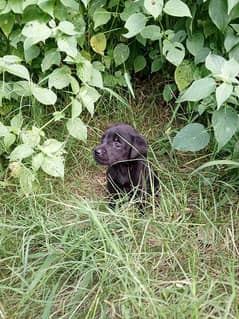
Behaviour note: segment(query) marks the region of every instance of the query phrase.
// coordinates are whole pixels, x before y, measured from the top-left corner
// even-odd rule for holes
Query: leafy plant
[[[99,99],[102,90],[122,100],[109,86],[113,87],[121,85],[128,87],[130,93],[134,96],[134,92],[131,77],[132,72],[156,72],[168,68],[162,68],[169,62],[175,69],[175,81],[180,92],[178,103],[184,103],[188,101],[195,106],[198,116],[208,113],[212,118],[212,123],[219,151],[237,133],[236,121],[237,113],[236,108],[239,93],[237,76],[238,72],[239,54],[238,28],[237,20],[239,16],[239,1],[212,0],[208,1],[154,0],[125,1],[121,0],[101,1],[86,0],[28,1],[18,0],[16,1],[2,1],[0,5],[0,39],[5,45],[1,46],[0,70],[2,77],[0,84],[0,105],[4,106],[8,101],[17,106],[15,113],[28,114],[26,108],[21,112],[22,105],[56,105],[57,110],[46,124],[50,126],[52,122],[60,120],[65,123],[68,131],[71,136],[85,142],[87,138],[87,130],[82,112],[85,108],[93,117],[95,110],[95,105]],[[22,144],[21,135],[16,135],[15,142],[13,138],[2,136],[5,147],[10,143],[7,154]],[[189,142],[184,145],[183,150],[196,151],[205,146],[209,140],[208,133],[203,129],[204,142],[191,149]],[[163,95],[167,101],[171,100],[169,85]],[[175,148],[182,149],[182,145],[178,146],[178,136],[173,143]],[[187,128],[188,135],[184,136],[186,142],[192,132]],[[58,173],[44,169],[55,177]],[[34,175],[34,166],[27,167]],[[16,160],[21,165],[25,158]],[[7,127],[8,123],[3,120],[2,126]],[[29,157],[36,153],[36,145],[34,151]],[[199,136],[195,136],[196,140],[200,140]],[[29,125],[25,120],[27,130]]]

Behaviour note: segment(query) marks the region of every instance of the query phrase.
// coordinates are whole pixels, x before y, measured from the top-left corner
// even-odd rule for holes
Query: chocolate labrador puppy
[[[99,163],[108,166],[107,175],[107,188],[113,199],[117,199],[122,193],[126,193],[130,196],[138,196],[141,202],[142,202],[147,194],[156,194],[159,188],[159,181],[157,176],[153,170],[149,165],[146,158],[147,156],[147,143],[143,136],[138,133],[133,127],[127,124],[115,124],[108,128],[104,133],[101,139],[101,144],[94,149],[94,158]]]

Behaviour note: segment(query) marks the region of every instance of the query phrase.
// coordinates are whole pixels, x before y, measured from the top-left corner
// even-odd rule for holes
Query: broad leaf
[[[76,98],[74,99],[72,99],[72,116],[70,117],[74,118],[78,117],[81,114],[82,110],[82,103]]]
[[[189,101],[198,101],[205,98],[214,92],[216,88],[216,83],[214,79],[209,77],[205,77],[205,78],[198,80],[194,81],[191,85],[184,93],[180,98],[179,96],[178,102]]]
[[[22,140],[25,145],[30,145],[28,146],[34,147],[40,144],[41,138],[41,130],[35,127],[33,127],[32,130],[24,130],[21,132],[21,136]]]
[[[35,177],[31,170],[25,167],[22,167],[21,171],[20,169],[19,180],[21,189],[24,194],[27,195],[33,192],[33,183],[35,179]]]
[[[8,37],[10,34],[13,28],[15,20],[14,15],[9,13],[9,14],[0,15],[0,28],[3,32],[6,37]]]
[[[128,30],[128,33],[124,34],[124,37],[129,38],[133,37],[139,33],[144,29],[146,22],[146,17],[141,13],[134,13],[128,18],[125,24],[125,28],[129,29]]]
[[[79,140],[86,142],[87,136],[87,128],[85,124],[80,120],[82,119],[77,118],[73,118],[68,120],[66,125],[68,130],[69,134]]]
[[[53,86],[54,87],[57,89],[62,89],[66,87],[70,84],[70,68],[66,66],[63,66],[63,67],[55,69],[49,76],[48,83],[50,90]]]
[[[161,30],[159,26],[153,25],[148,25],[142,30],[141,34],[143,38],[152,40],[153,41],[160,40],[162,36],[161,34]]]
[[[228,4],[228,15],[229,15],[232,9],[238,4],[239,4],[239,0],[227,0]]]
[[[119,43],[114,49],[113,54],[116,66],[117,66],[123,63],[128,59],[130,51],[128,45],[121,43]]]
[[[60,142],[55,139],[48,139],[38,148],[45,154],[49,156],[55,155],[53,156],[60,155],[62,152],[64,143]]]
[[[220,31],[224,31],[230,20],[230,19],[227,12],[227,5],[226,0],[210,0],[209,7],[209,14],[211,19],[216,26]]]
[[[67,21],[61,21],[58,26],[58,29],[63,33],[70,36],[76,35],[77,33],[75,29],[75,27],[71,22]]]
[[[33,96],[41,103],[45,105],[54,105],[57,99],[57,97],[55,93],[49,89],[39,87],[35,85],[33,85],[31,89]]]
[[[64,161],[62,157],[58,156],[48,157],[50,156],[45,156],[41,164],[41,167],[44,172],[50,175],[55,177],[59,177],[63,178],[64,176]]]
[[[144,69],[147,64],[147,62],[144,56],[140,55],[136,57],[134,61],[134,68],[135,72],[138,72]]]
[[[31,45],[28,46],[31,46],[41,41],[43,42],[50,37],[52,32],[50,28],[44,23],[37,21],[32,21],[28,23],[27,23],[22,30],[22,34],[27,38],[31,39]]]
[[[203,48],[204,44],[204,38],[202,33],[193,33],[192,37],[188,38],[187,37],[186,44],[187,48],[192,55],[195,56],[197,55],[199,51]]]
[[[163,7],[164,1],[162,0],[144,0],[144,6],[148,13],[152,15],[155,19],[160,15],[161,15]]]
[[[10,133],[6,135],[5,135],[3,140],[4,144],[7,149],[12,145],[15,143],[16,139],[16,135],[11,133]]]
[[[61,61],[61,56],[59,52],[54,49],[51,50],[47,52],[46,53],[42,61],[41,66],[43,72],[44,72],[49,69],[50,69],[52,65],[59,65]]]
[[[214,111],[212,117],[212,123],[214,131],[215,137],[218,143],[218,150],[220,150],[232,137],[236,132],[238,129],[238,116],[236,112],[236,111],[231,108],[223,108],[225,109],[221,109],[218,111]]]
[[[176,42],[172,42],[166,39],[166,40],[163,41],[163,53],[168,61],[177,66],[183,61],[185,54],[185,50],[184,46],[180,43]]]
[[[104,34],[105,33],[99,33],[91,37],[90,42],[92,49],[97,53],[101,55],[104,55],[104,51],[106,47],[106,38]]]
[[[7,126],[3,125],[0,121],[0,137],[3,137],[9,134],[9,130]]]
[[[93,116],[94,112],[94,103],[99,99],[100,95],[94,88],[86,86],[82,86],[80,90],[79,95],[78,95],[82,103],[86,109],[90,112],[91,116]]]
[[[184,90],[185,88],[189,86],[189,85],[193,80],[194,79],[193,77],[195,69],[194,64],[187,60],[185,60],[175,69],[175,73],[174,75],[175,81],[180,92]]]
[[[207,57],[205,61],[206,68],[211,71],[213,75],[219,75],[221,72],[222,67],[226,61],[224,58],[218,55],[212,54],[210,53]]]
[[[181,151],[188,151],[195,152],[200,150],[207,146],[209,142],[210,137],[206,130],[204,126],[198,123],[195,123],[187,125],[178,132],[173,141],[173,147],[178,150]]]
[[[183,17],[191,17],[191,13],[189,8],[188,7],[183,1],[179,0],[169,0],[165,5],[163,10],[164,10],[165,13],[172,16]]]
[[[218,88],[217,86],[216,93],[217,109],[219,109],[227,99],[231,96],[233,89],[233,85],[229,83],[222,83]]]
[[[23,159],[28,157],[32,155],[34,151],[31,146],[23,144],[20,144],[14,149],[10,155],[10,161],[21,161]]]
[[[111,18],[111,12],[109,12],[103,8],[97,8],[94,13],[93,16],[94,25],[94,29],[95,29],[99,26],[106,24]]]
[[[27,68],[22,65],[16,64],[10,64],[6,66],[6,71],[12,74],[27,80],[31,79],[30,78],[29,73],[27,69]]]
[[[57,39],[57,44],[60,51],[64,52],[68,55],[72,57],[76,57],[78,53],[77,46],[77,41],[75,37],[73,36],[62,36]]]

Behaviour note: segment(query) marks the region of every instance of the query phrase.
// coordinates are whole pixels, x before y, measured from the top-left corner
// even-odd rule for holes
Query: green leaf
[[[25,45],[28,39],[26,39],[24,43],[24,53],[25,59],[27,63],[31,62],[32,60],[39,56],[40,52],[40,51],[39,47],[35,45],[30,46],[26,46],[25,48]]]
[[[11,133],[10,133],[6,135],[5,135],[3,140],[4,144],[7,149],[12,145],[13,145],[16,139],[16,135]]]
[[[38,5],[41,9],[43,11],[50,15],[53,19],[54,17],[55,1],[53,0],[38,0],[37,5],[38,3]]]
[[[169,0],[165,5],[163,11],[167,14],[172,16],[183,17],[192,17],[191,14],[190,10],[186,4],[183,1],[179,0]]]
[[[63,35],[57,39],[57,43],[59,50],[59,51],[64,52],[68,55],[72,57],[76,57],[78,53],[77,46],[77,41],[75,37],[73,36],[63,36]]]
[[[6,37],[8,37],[12,30],[14,25],[15,21],[14,15],[10,13],[2,15],[0,15],[0,27]]]
[[[205,98],[214,92],[216,88],[216,83],[214,79],[209,77],[205,77],[205,78],[200,79],[193,82],[191,85],[184,93],[180,98],[179,96],[178,102],[191,101],[198,101]]]
[[[28,71],[27,68],[22,65],[16,64],[10,64],[6,66],[6,71],[12,74],[27,80],[30,80],[30,76]]]
[[[43,162],[44,158],[44,154],[43,153],[39,153],[35,155],[32,158],[32,166],[33,170],[37,171],[41,166]]]
[[[161,15],[163,7],[164,1],[162,0],[144,0],[144,6],[147,12],[153,16],[155,20],[159,15]]]
[[[212,54],[210,53],[207,57],[205,61],[205,65],[207,69],[211,71],[213,75],[217,75],[221,73],[222,66],[223,66],[226,60],[222,57],[218,55]]]
[[[141,32],[142,37],[146,39],[149,39],[153,41],[160,40],[162,36],[161,34],[161,30],[159,26],[153,25],[147,25]]]
[[[9,130],[7,126],[3,125],[0,121],[0,137],[3,137],[9,134]]]
[[[94,88],[86,86],[82,86],[80,90],[79,95],[78,95],[82,103],[86,109],[90,112],[91,116],[93,116],[94,112],[94,103],[99,99],[100,95]]]
[[[94,86],[102,89],[103,87],[103,81],[102,77],[101,72],[94,68],[92,68],[91,76],[89,82],[87,83],[91,86]]]
[[[232,137],[236,132],[238,129],[238,116],[236,112],[231,108],[223,108],[218,111],[214,111],[212,117],[212,123],[214,131],[215,137],[218,143],[218,150],[220,150]]]
[[[37,21],[31,21],[26,24],[22,30],[22,33],[25,37],[30,39],[31,41],[31,45],[28,46],[31,46],[41,41],[43,42],[50,37],[52,32],[50,28],[44,23]]]
[[[124,27],[128,29],[128,33],[124,34],[123,36],[127,38],[129,38],[133,37],[139,33],[144,29],[146,22],[146,17],[141,13],[135,13],[131,15],[127,20]]]
[[[79,11],[79,3],[77,1],[73,0],[60,0],[61,2],[64,6],[69,8],[76,12]]]
[[[17,115],[12,118],[10,122],[11,126],[11,128],[14,132],[15,130],[17,134],[18,132],[21,128],[23,123],[23,120],[22,113],[18,113]]]
[[[35,85],[33,85],[31,89],[33,96],[41,103],[45,105],[54,105],[57,99],[57,98],[56,94],[52,91],[48,89],[39,87]]]
[[[61,56],[59,52],[54,49],[51,50],[47,52],[46,53],[42,61],[41,66],[42,71],[44,72],[49,69],[50,69],[52,65],[59,65],[61,61]]]
[[[71,22],[67,21],[61,21],[58,26],[57,28],[62,32],[67,35],[72,36],[77,34],[76,29],[75,31],[75,27]]]
[[[177,150],[185,152],[186,151],[196,152],[202,149],[208,145],[210,137],[206,130],[204,126],[198,123],[193,123],[187,125],[178,132],[173,141],[173,147]]]
[[[193,33],[191,38],[187,38],[186,43],[187,48],[192,55],[195,56],[197,55],[199,51],[203,48],[204,44],[204,37],[202,33]]]
[[[139,55],[135,58],[134,63],[134,68],[135,72],[138,72],[144,69],[147,64],[147,62],[144,56],[140,55]]]
[[[111,18],[111,12],[109,12],[103,8],[97,8],[94,13],[93,16],[94,25],[94,29],[95,29],[100,26],[106,24]]]
[[[55,69],[49,76],[48,83],[49,88],[55,87],[57,89],[62,89],[66,87],[70,84],[70,68],[66,66],[63,66],[63,67]]]
[[[62,154],[64,143],[60,142],[55,139],[47,139],[39,148],[42,152],[48,156],[57,156]]]
[[[86,142],[87,136],[87,128],[85,124],[78,118],[73,118],[68,120],[66,125],[68,130],[69,134],[79,140]]]
[[[31,96],[32,95],[31,90],[30,83],[27,81],[17,81],[13,83],[15,84],[14,85],[13,87],[14,93],[15,93],[19,96],[21,97],[26,96],[24,97],[29,96]]]
[[[230,20],[228,15],[227,12],[227,4],[225,0],[210,0],[209,7],[209,15],[211,19],[216,26],[220,31],[224,31]]]
[[[228,4],[228,13],[227,11],[228,15],[229,15],[232,9],[238,4],[239,4],[239,0],[227,0]]]
[[[185,54],[185,50],[184,46],[180,43],[176,42],[172,42],[166,39],[163,42],[163,53],[168,61],[177,66],[183,61]]]
[[[235,35],[234,30],[233,32],[232,28],[228,27],[225,38],[224,42],[224,46],[227,52],[228,52],[239,43],[239,39],[238,35]]]
[[[197,168],[191,173],[192,175],[203,169],[213,166],[224,165],[222,166],[227,165],[233,166],[231,168],[239,167],[239,162],[230,160],[213,160],[215,161],[210,161],[204,164]]]
[[[187,60],[185,60],[175,69],[175,73],[174,75],[175,81],[180,92],[184,90],[185,88],[189,86],[189,85],[193,80],[194,79],[193,77],[195,69],[194,64]]]
[[[28,157],[32,155],[34,151],[31,146],[23,144],[20,144],[14,149],[10,155],[10,161],[21,161],[23,159]]]
[[[168,103],[174,96],[173,89],[172,90],[172,85],[168,84],[167,83],[164,87],[163,94],[164,101]]]
[[[217,109],[219,109],[227,99],[231,96],[233,89],[233,85],[228,83],[223,83],[218,87],[216,89],[216,93]]]
[[[74,99],[72,99],[72,116],[70,117],[74,118],[78,117],[81,114],[82,110],[82,103],[76,98]]]
[[[22,167],[20,171],[19,178],[20,185],[22,192],[26,195],[32,193],[33,189],[33,183],[35,179],[35,177],[31,170],[25,167]]]
[[[28,146],[34,147],[40,144],[41,138],[41,134],[42,134],[41,130],[35,127],[33,127],[32,130],[24,130],[21,132],[21,136],[22,140],[25,145],[30,145]]]
[[[23,0],[8,0],[8,4],[12,11],[17,14],[22,14],[23,12]]]
[[[130,51],[128,45],[121,43],[119,43],[114,49],[113,54],[115,62],[116,67],[117,66],[123,63],[128,59]]]
[[[64,161],[62,157],[58,156],[48,157],[50,156],[45,156],[41,164],[41,167],[43,171],[49,175],[56,177],[64,178]]]
[[[104,51],[106,47],[106,38],[104,34],[105,33],[99,33],[91,37],[90,42],[92,49],[97,53],[101,55],[104,55]]]

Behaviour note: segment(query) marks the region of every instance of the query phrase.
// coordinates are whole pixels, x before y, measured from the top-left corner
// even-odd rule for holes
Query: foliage
[[[239,98],[238,76],[239,68],[239,43],[238,36],[239,0],[194,0],[153,0],[125,1],[121,0],[101,1],[86,0],[76,1],[54,0],[4,1],[0,2],[0,39],[3,44],[0,50],[0,70],[2,77],[0,84],[0,102],[2,109],[10,103],[12,112],[2,120],[1,129],[2,153],[8,156],[10,161],[30,172],[31,180],[36,179],[36,169],[32,163],[37,161],[37,168],[41,168],[50,175],[63,177],[64,167],[62,152],[57,154],[56,169],[49,162],[49,158],[42,162],[42,136],[37,144],[30,147],[23,139],[22,131],[27,131],[32,140],[38,131],[41,137],[44,133],[42,129],[56,121],[63,121],[70,135],[82,141],[87,140],[87,129],[82,111],[87,110],[92,117],[95,111],[95,105],[103,91],[118,96],[109,87],[121,85],[126,86],[134,97],[130,74],[135,71],[144,73],[162,71],[167,62],[175,66],[175,81],[181,93],[177,102],[181,103],[189,101],[198,115],[209,114],[219,151],[238,131],[236,106]],[[50,121],[40,128],[31,120],[24,120],[25,126],[16,131],[12,130],[12,114],[27,117],[33,104],[40,108],[56,105]],[[204,143],[198,144],[192,148],[190,143],[184,145],[183,150],[196,151],[205,146],[209,140],[209,136],[203,127]],[[163,94],[167,102],[171,99],[168,85]],[[21,150],[25,156],[13,156]],[[184,138],[190,137],[191,131],[187,130],[188,134]],[[200,136],[196,136],[196,141],[200,141]],[[63,146],[64,142],[55,142]],[[173,145],[177,148],[176,140]],[[38,160],[32,160],[37,156]]]

